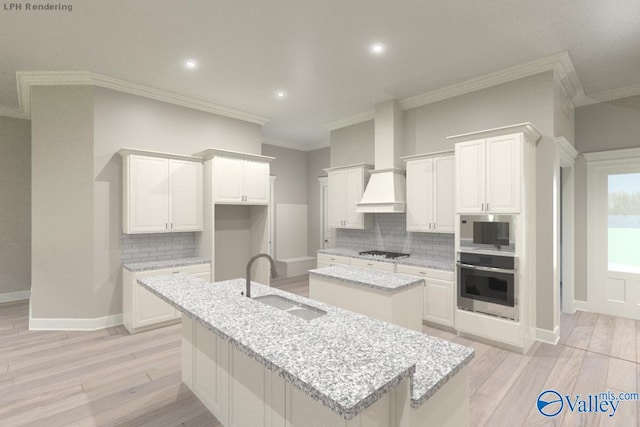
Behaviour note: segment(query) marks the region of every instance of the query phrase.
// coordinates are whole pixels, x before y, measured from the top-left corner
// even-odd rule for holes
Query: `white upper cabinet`
[[[524,161],[523,146],[525,142],[537,143],[542,135],[529,124],[522,124],[468,134],[449,137],[455,143],[456,195],[456,209],[458,213],[474,213],[515,214],[520,213],[523,194],[522,186]]]
[[[203,169],[201,159],[182,156],[136,150],[124,149],[120,152],[123,157],[123,232],[128,234],[182,231],[201,231],[203,218]]]
[[[331,228],[340,228],[363,229],[369,226],[369,221],[365,214],[357,212],[357,204],[362,198],[369,174],[370,165],[355,165],[353,166],[324,169],[328,174],[328,226]]]
[[[211,149],[199,154],[202,154],[213,159],[213,202],[217,204],[256,205],[269,205],[270,184],[269,175],[270,171],[269,162],[274,158],[263,156]]]
[[[453,233],[455,216],[454,205],[454,156],[440,154],[432,156],[413,156],[405,158],[407,179],[407,198],[406,215],[407,231]]]
[[[455,149],[457,175],[456,179],[457,213],[520,213],[521,154],[522,139],[520,134],[513,134],[503,136],[457,143]]]
[[[169,159],[169,187],[170,225],[172,231],[186,231],[201,230],[203,222],[203,170],[202,163],[198,162]]]

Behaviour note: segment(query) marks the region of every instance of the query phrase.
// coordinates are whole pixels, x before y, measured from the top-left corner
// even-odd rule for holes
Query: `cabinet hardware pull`
[[[485,212],[484,211],[484,203],[482,203],[481,206],[481,211]]]
[[[489,203],[487,203],[487,212],[489,212]]]

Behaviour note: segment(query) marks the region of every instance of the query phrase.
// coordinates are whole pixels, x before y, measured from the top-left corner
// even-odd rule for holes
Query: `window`
[[[610,271],[617,271],[633,273],[640,273],[640,173],[626,173],[622,174],[608,174],[608,267]]]

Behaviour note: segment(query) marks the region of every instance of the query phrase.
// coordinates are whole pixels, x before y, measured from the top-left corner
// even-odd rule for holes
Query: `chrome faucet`
[[[273,278],[277,277],[277,273],[276,266],[275,262],[271,256],[265,253],[260,253],[260,254],[253,256],[249,261],[246,268],[246,290],[245,295],[250,298],[251,296],[251,282],[250,277],[251,267],[254,261],[262,257],[266,258],[270,261],[271,265],[271,277]]]

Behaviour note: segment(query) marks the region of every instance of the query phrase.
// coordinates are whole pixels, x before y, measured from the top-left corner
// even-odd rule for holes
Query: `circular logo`
[[[537,408],[540,413],[541,414],[547,417],[553,417],[559,414],[562,410],[564,405],[562,397],[559,393],[553,390],[546,390],[539,395],[537,399]]]

